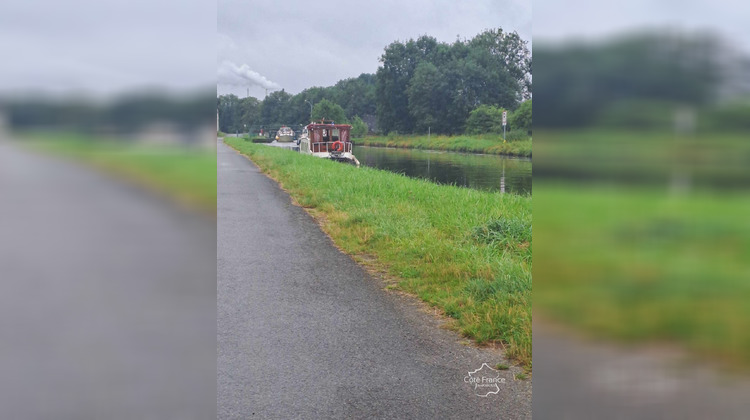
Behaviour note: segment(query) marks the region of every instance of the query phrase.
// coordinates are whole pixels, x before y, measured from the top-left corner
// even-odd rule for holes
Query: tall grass
[[[492,154],[526,157],[532,157],[532,142],[531,138],[515,141],[503,142],[502,135],[487,134],[485,135],[469,135],[451,136],[439,135],[397,136],[393,135],[385,136],[373,136],[355,140],[356,144],[368,146],[391,147],[423,149]]]
[[[507,355],[531,366],[531,198],[522,196],[494,193],[436,184],[366,167],[359,168],[236,139],[227,139],[226,143],[248,156],[265,172],[278,181],[296,201],[313,215],[341,249],[369,268],[386,274],[396,288],[417,296],[455,320],[453,324],[457,330],[480,343],[499,343],[505,346]],[[514,228],[504,229],[509,222]]]

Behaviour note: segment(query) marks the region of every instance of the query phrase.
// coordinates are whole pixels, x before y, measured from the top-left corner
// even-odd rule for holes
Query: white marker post
[[[506,134],[505,136],[506,131],[507,117],[507,111],[503,111],[502,116],[503,134],[503,139],[505,144],[505,140]]]

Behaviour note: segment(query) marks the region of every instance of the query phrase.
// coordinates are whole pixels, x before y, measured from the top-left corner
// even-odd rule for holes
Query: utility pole
[[[310,120],[312,121],[313,104],[306,99],[304,101],[310,105]]]

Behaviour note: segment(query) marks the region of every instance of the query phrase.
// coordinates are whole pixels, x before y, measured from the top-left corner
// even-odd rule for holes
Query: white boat
[[[300,153],[309,154],[318,157],[344,162],[359,166],[360,163],[352,152],[353,146],[350,135],[351,125],[345,124],[334,124],[331,122],[322,121],[318,123],[311,123],[305,127],[299,140],[300,149]]]
[[[288,142],[292,142],[294,138],[294,132],[291,128],[286,126],[282,126],[278,131],[276,137],[276,141],[281,142],[287,143]]]

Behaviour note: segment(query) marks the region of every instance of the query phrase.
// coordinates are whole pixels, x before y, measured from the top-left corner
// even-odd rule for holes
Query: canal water
[[[532,163],[530,158],[517,158],[493,155],[463,153],[375,147],[355,146],[353,152],[362,165],[386,170],[403,174],[407,176],[428,179],[439,184],[450,184],[483,190],[530,195],[532,187]]]

